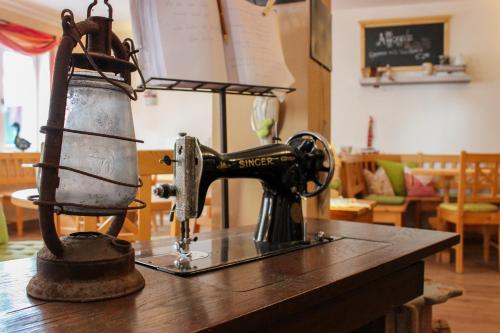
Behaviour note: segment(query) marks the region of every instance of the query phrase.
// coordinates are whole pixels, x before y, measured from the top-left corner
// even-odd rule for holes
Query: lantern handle
[[[87,18],[91,17],[91,12],[93,8],[94,7],[98,4],[98,0],[95,0],[88,6],[87,11]],[[112,6],[107,2],[110,0],[104,0],[104,4],[108,7],[108,18],[112,19],[113,15],[113,11]]]
[[[134,89],[135,92],[144,92],[146,89],[146,85],[144,77],[139,65],[137,57],[137,52],[138,54],[139,50],[135,48],[135,46],[134,41],[130,38],[126,38],[123,42],[123,44],[128,51],[129,56],[132,61],[136,67],[142,83],[138,88]]]
[[[76,45],[76,40],[85,34],[97,32],[99,27],[94,23],[87,20],[75,25],[73,13],[69,10],[64,10],[61,14],[63,32],[63,36],[59,44],[55,59],[49,113],[47,122],[47,126],[62,128],[64,124],[66,104],[66,99],[68,88],[67,75],[67,71],[70,67],[71,57],[72,51]],[[63,246],[55,229],[54,216],[54,205],[39,206],[39,212],[40,228],[44,242],[51,253],[58,257],[62,256],[64,251]],[[46,134],[45,145],[42,156],[42,162],[46,163],[59,164],[62,145],[62,132],[50,132]],[[40,199],[46,201],[55,201],[55,193],[59,183],[58,169],[47,169],[42,171],[42,175],[40,179]]]

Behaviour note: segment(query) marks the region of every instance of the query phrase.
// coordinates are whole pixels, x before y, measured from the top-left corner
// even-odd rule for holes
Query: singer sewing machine
[[[177,220],[181,222],[181,234],[174,246],[174,250],[160,249],[138,253],[137,262],[167,272],[182,275],[188,275],[283,253],[332,241],[339,238],[320,232],[313,235],[308,234],[302,212],[302,199],[317,195],[327,188],[333,176],[335,167],[334,153],[327,140],[317,133],[309,132],[299,132],[283,144],[276,143],[233,153],[221,154],[210,148],[200,144],[197,138],[181,133],[175,144],[175,152],[173,161],[167,155],[162,162],[168,164],[174,163],[174,184],[163,184],[155,187],[155,194],[163,198],[176,197],[174,208]],[[190,238],[189,220],[201,216],[207,191],[211,183],[219,178],[253,178],[261,181],[263,189],[262,201],[257,226],[254,234],[240,234],[216,239],[197,241],[197,237]]]

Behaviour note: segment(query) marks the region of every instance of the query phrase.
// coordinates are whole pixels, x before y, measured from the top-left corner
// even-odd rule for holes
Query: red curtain
[[[50,51],[57,46],[57,39],[55,36],[42,32],[9,22],[0,21],[0,43],[15,51],[28,55],[36,55]]]

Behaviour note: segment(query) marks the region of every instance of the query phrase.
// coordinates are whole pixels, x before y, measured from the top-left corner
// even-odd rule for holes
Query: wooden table
[[[348,332],[362,326],[362,332],[384,332],[384,315],[394,306],[402,304],[422,294],[424,271],[423,259],[458,242],[457,234],[432,231],[347,222],[308,220],[309,231],[323,231],[346,238],[334,242],[186,278],[171,275],[144,267],[138,267],[146,281],[145,289],[133,295],[113,300],[80,304],[40,301],[26,296],[25,286],[35,271],[35,259],[24,259],[0,263],[0,325],[5,331],[28,330],[76,332],[167,332],[210,331],[217,332]],[[216,238],[226,234],[234,234],[254,230],[252,226],[201,234],[200,238]],[[160,239],[134,244],[138,251],[170,244],[171,240]]]
[[[14,206],[23,208],[28,209],[37,210],[38,206],[33,203],[32,201],[28,200],[28,197],[32,195],[38,195],[38,190],[35,188],[31,188],[29,189],[25,189],[16,191],[12,193],[11,194],[11,202]]]
[[[14,191],[9,194],[11,203],[15,206],[15,213],[17,232],[17,236],[22,238],[23,234],[24,214],[23,209],[33,210],[37,210],[39,208],[30,201],[26,198],[31,195],[38,194],[37,189],[23,189]]]
[[[74,216],[69,219],[72,225],[68,226],[63,225],[61,220],[60,215],[54,214],[54,219],[56,226],[56,230],[59,235],[68,234],[77,231],[96,231],[97,229],[98,217],[88,216],[82,217],[83,225],[79,225],[79,216]],[[38,190],[35,188],[30,188],[16,191],[11,194],[11,203],[18,208],[29,209],[34,210],[38,210],[38,206],[34,204],[31,200],[27,198],[33,195],[38,195]],[[19,218],[18,214],[18,210],[16,208],[16,219],[22,221],[22,215]]]
[[[358,204],[350,205],[335,206],[334,201],[337,199],[330,199],[330,219],[335,220],[340,220],[362,222],[373,222],[373,209],[376,205],[376,201],[357,199],[352,199]]]

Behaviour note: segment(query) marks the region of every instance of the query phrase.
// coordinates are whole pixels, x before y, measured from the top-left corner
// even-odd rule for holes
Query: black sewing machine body
[[[302,164],[295,148],[289,145],[279,144],[269,145],[228,154],[219,154],[214,150],[205,146],[201,146],[203,161],[203,168],[201,180],[199,187],[198,210],[198,216],[201,215],[207,191],[212,182],[221,178],[252,178],[261,180],[263,188],[263,194],[259,218],[255,235],[255,241],[286,242],[304,240],[304,232],[300,192],[307,186],[305,177],[301,174],[301,168],[307,167]]]
[[[160,185],[154,193],[165,198],[176,195],[176,216],[181,222],[181,236],[176,245],[178,258],[172,263],[172,253],[161,256],[145,255],[147,259],[138,259],[139,263],[177,274],[191,274],[198,271],[204,271],[289,251],[294,249],[316,245],[335,238],[324,235],[308,236],[304,221],[301,202],[303,197],[310,197],[318,194],[328,187],[334,172],[335,164],[333,150],[325,139],[316,133],[300,132],[292,137],[284,144],[277,143],[231,153],[218,153],[213,149],[200,144],[196,138],[183,134],[176,140],[174,159],[165,158],[164,163],[175,162],[174,175],[175,185]],[[235,241],[229,236],[216,251],[226,254],[214,256],[214,252],[205,249],[212,249],[214,243],[204,241],[193,243],[189,235],[189,219],[201,217],[207,192],[211,184],[216,180],[222,178],[250,178],[260,180],[263,190],[260,212],[253,238]],[[232,258],[230,253],[247,253],[240,258]],[[196,262],[196,266],[191,265]]]

